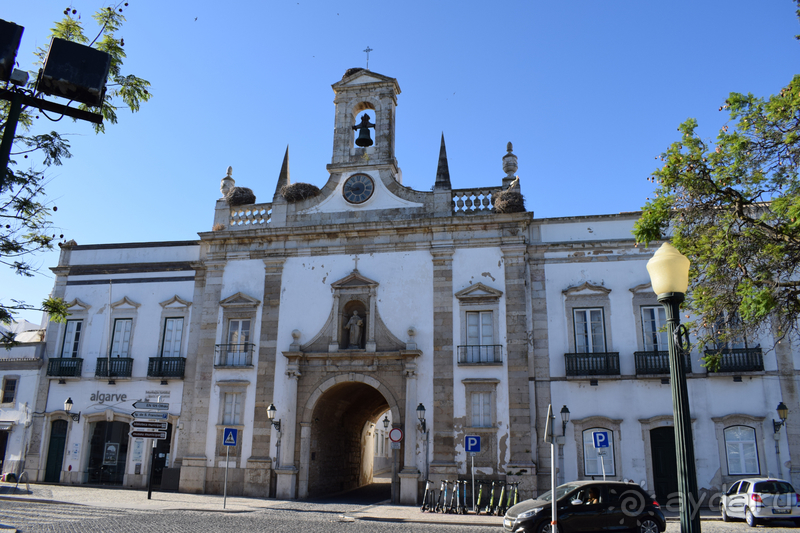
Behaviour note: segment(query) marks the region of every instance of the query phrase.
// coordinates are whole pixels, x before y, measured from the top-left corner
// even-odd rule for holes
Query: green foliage
[[[41,165],[46,169],[53,165],[61,165],[64,160],[71,157],[69,142],[57,132],[30,134],[39,117],[35,109],[23,108],[20,114],[8,169],[0,169],[0,264],[12,269],[19,275],[34,276],[38,269],[29,260],[36,252],[53,249],[54,243],[65,237],[54,232],[51,216],[57,209],[45,200],[45,172],[32,164],[22,165],[31,156],[41,157]],[[148,81],[123,71],[123,61],[126,56],[123,39],[115,36],[125,20],[122,9],[129,4],[120,2],[116,6],[101,8],[93,17],[100,28],[92,42],[85,34],[83,25],[76,10],[67,8],[63,13],[64,17],[51,29],[51,36],[89,45],[111,54],[111,64],[104,101],[101,107],[92,108],[82,105],[78,107],[102,114],[105,122],[117,123],[117,112],[122,106],[138,112],[141,104],[151,98]],[[51,320],[64,321],[68,313],[66,305],[60,298],[46,298],[39,307],[12,298],[9,305],[0,301],[0,323],[8,323],[22,310],[38,309],[49,313]],[[0,135],[5,131],[9,117],[9,102],[3,100],[0,104]],[[43,62],[48,50],[41,48],[36,51],[39,65]],[[105,132],[103,124],[94,126],[96,134]]]
[[[696,134],[697,122],[690,118],[680,126],[681,140],[673,143],[661,157],[663,164],[650,178],[657,186],[655,197],[647,203],[634,231],[637,241],[645,243],[659,240],[669,234],[674,245],[692,261],[689,306],[700,317],[703,328],[697,332],[702,344],[727,342],[755,336],[771,326],[781,336],[797,330],[800,307],[800,183],[797,176],[800,164],[800,75],[777,94],[766,99],[732,92],[722,109],[729,110],[730,118],[711,145]]]

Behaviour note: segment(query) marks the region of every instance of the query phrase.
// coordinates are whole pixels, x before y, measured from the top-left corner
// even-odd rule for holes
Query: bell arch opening
[[[308,471],[308,498],[318,498],[350,491],[373,483],[376,473],[383,473],[385,461],[376,461],[376,439],[382,438],[386,431],[383,425],[383,418],[392,419],[391,406],[382,393],[372,386],[362,382],[343,382],[328,388],[319,398],[312,411],[307,457]],[[390,496],[390,485],[387,478],[382,478],[384,487],[376,487],[376,490],[385,490],[387,500]],[[377,442],[379,454],[385,449],[385,443]]]
[[[353,129],[352,144],[352,148],[366,148],[375,144],[377,127],[375,106],[369,102],[361,102],[353,107],[351,119]]]

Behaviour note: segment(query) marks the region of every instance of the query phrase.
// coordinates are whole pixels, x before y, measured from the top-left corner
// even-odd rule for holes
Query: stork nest
[[[230,206],[235,206],[255,204],[256,200],[256,197],[254,193],[251,189],[242,187],[234,187],[225,195],[225,199]]]
[[[305,183],[294,183],[282,187],[280,193],[289,202],[296,202],[317,196],[320,192],[319,188],[311,184]]]
[[[510,190],[505,190],[497,195],[494,201],[495,212],[500,213],[508,213],[525,212],[524,199],[523,195],[521,193]]]

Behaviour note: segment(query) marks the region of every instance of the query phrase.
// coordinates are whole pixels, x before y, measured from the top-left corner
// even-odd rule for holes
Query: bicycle
[[[426,485],[421,508],[421,512],[432,511],[435,505],[435,492],[434,483],[430,480],[426,480]]]

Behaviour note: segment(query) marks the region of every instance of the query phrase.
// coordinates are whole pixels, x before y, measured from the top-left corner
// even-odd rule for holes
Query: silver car
[[[800,498],[791,484],[784,480],[768,478],[747,478],[735,482],[722,497],[721,506],[722,520],[727,522],[734,518],[743,518],[749,526],[754,527],[763,521],[770,520],[791,520],[800,526]]]

